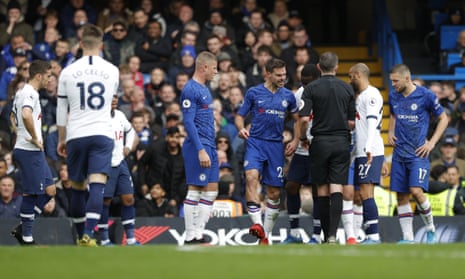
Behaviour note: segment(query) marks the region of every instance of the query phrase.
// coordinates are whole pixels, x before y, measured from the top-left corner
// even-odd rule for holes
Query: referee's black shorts
[[[347,136],[317,136],[312,139],[310,150],[310,157],[312,162],[310,170],[311,170],[312,183],[317,185],[333,183],[334,184],[340,184],[344,185],[347,184],[348,178],[348,173],[350,161],[349,140]]]

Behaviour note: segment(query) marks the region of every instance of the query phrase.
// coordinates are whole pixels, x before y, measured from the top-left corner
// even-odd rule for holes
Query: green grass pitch
[[[1,278],[65,278],[126,278],[130,279],[155,278],[165,279],[172,278],[187,278],[191,279],[202,278],[251,278],[255,279],[268,278],[289,278],[293,279],[308,278],[377,278],[448,278],[464,278],[465,252],[465,242],[455,244],[419,245],[401,245],[393,244],[345,246],[320,245],[316,246],[302,245],[244,246],[195,246],[151,245],[136,247],[102,247],[90,248],[67,246],[29,247],[0,247],[0,260]]]

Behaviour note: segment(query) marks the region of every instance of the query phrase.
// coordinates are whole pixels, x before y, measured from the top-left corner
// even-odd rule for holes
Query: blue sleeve
[[[181,103],[183,115],[183,119],[186,132],[189,139],[193,142],[195,146],[198,151],[204,148],[200,140],[197,128],[194,121],[196,116],[197,107],[195,95],[192,91],[186,90],[182,95],[181,99]]]
[[[434,116],[439,116],[444,110],[442,106],[439,103],[437,96],[433,93],[431,91],[427,91],[428,93],[428,105],[430,110]]]
[[[8,72],[4,72],[1,76],[0,83],[0,101],[3,101],[7,99],[7,93],[9,81],[8,83],[8,77],[6,77],[10,74]]]
[[[237,113],[238,114],[244,117],[248,114],[253,104],[253,92],[250,88],[246,93],[245,98],[243,103],[240,107]]]
[[[296,99],[293,93],[291,91],[290,93],[289,102],[288,111],[293,114],[294,113],[298,112],[298,108]]]

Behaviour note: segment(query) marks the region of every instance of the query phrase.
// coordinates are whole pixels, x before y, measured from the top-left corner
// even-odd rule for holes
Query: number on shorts
[[[428,169],[420,168],[419,169],[419,180],[422,181],[424,180],[428,171],[426,170]]]
[[[370,168],[372,166],[370,165],[364,164],[360,164],[358,165],[359,171],[359,177],[363,178],[367,176]]]
[[[104,85],[100,82],[93,82],[87,86],[87,92],[89,95],[86,101],[86,86],[83,82],[79,82],[78,84],[77,82],[77,87],[79,87],[80,91],[80,106],[81,110],[85,110],[87,104],[88,107],[93,110],[97,110],[101,109],[104,105],[105,101],[103,95],[105,91],[105,89]],[[98,103],[94,104],[94,99],[97,99]]]

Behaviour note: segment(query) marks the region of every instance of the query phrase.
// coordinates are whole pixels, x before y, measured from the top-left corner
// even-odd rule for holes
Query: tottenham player
[[[21,176],[23,188],[23,199],[20,210],[21,224],[12,231],[12,235],[23,245],[35,244],[32,232],[35,215],[34,211],[36,207],[42,210],[45,205],[54,195],[55,189],[50,169],[45,158],[42,135],[41,109],[38,90],[45,88],[48,84],[51,73],[51,65],[47,61],[35,60],[30,65],[29,70],[30,78],[24,87],[16,93],[11,116],[12,123],[16,123],[16,130],[17,136],[14,148],[13,155],[21,171]]]
[[[285,186],[287,196],[286,198],[287,208],[289,219],[290,231],[288,237],[282,242],[287,244],[292,243],[302,243],[302,239],[300,235],[299,220],[299,212],[301,205],[299,191],[301,187],[307,187],[311,186],[310,171],[310,160],[308,152],[308,146],[305,146],[311,137],[310,133],[311,125],[311,120],[309,123],[306,134],[301,136],[299,143],[290,163]],[[306,85],[319,78],[321,74],[315,64],[306,64],[301,71],[301,81],[302,85],[295,94],[296,101],[300,109],[301,105],[301,96]],[[315,236],[312,236],[312,242],[319,242],[321,230],[319,223],[319,216],[316,195],[313,200],[313,219]],[[297,121],[294,125],[298,125]]]
[[[413,243],[414,239],[413,228],[413,213],[409,201],[410,193],[414,198],[427,231],[427,243],[435,243],[435,228],[430,203],[424,192],[428,190],[429,171],[430,169],[429,154],[442,135],[448,124],[447,116],[434,93],[427,89],[412,83],[409,67],[403,64],[394,65],[390,73],[390,78],[393,89],[389,95],[390,117],[388,139],[390,144],[394,146],[391,168],[390,188],[397,193],[399,221],[403,235],[402,243]],[[430,120],[430,115],[438,117],[438,123],[430,139],[426,139]]]
[[[384,143],[380,133],[382,119],[383,105],[383,99],[379,90],[369,84],[369,78],[370,71],[367,65],[362,63],[358,63],[349,70],[350,83],[354,89],[356,100],[356,115],[355,124],[356,136],[354,176],[354,184],[360,188],[361,201],[362,199],[364,227],[367,238],[363,243],[368,244],[380,243],[378,227],[378,210],[374,198],[374,186],[380,182],[382,168],[384,160]]]
[[[119,80],[119,69],[99,56],[102,43],[103,33],[101,29],[94,25],[88,24],[83,27],[82,38],[80,44],[83,51],[83,57],[63,69],[59,78],[58,90],[57,123],[59,134],[57,150],[58,154],[67,158],[69,176],[72,183],[72,192],[70,204],[70,213],[76,226],[79,239],[77,245],[86,246],[97,246],[96,242],[93,236],[93,229],[99,221],[103,202],[103,189],[111,169],[111,160],[114,143],[111,122],[111,104],[114,92],[117,92]],[[88,182],[89,196],[86,204],[86,186]]]
[[[197,57],[195,63],[195,71],[192,78],[183,88],[180,100],[183,116],[183,120],[187,136],[183,144],[182,153],[185,162],[189,162],[189,166],[185,168],[188,189],[186,197],[184,201],[185,237],[185,244],[197,244],[204,243],[203,231],[209,219],[213,204],[218,192],[219,168],[215,140],[215,132],[213,110],[213,99],[205,82],[212,80],[217,73],[217,60],[216,56],[209,52],[201,52]]]
[[[277,59],[270,59],[265,66],[265,82],[261,84],[248,89],[243,103],[239,109],[235,118],[235,123],[240,137],[246,139],[246,151],[244,159],[244,166],[246,178],[246,196],[248,213],[253,223],[248,232],[258,238],[260,244],[268,245],[268,234],[271,233],[279,213],[280,199],[280,193],[284,180],[283,170],[284,166],[284,155],[291,155],[295,150],[299,140],[300,130],[294,128],[294,139],[287,144],[285,151],[282,140],[285,118],[287,113],[291,113],[295,122],[299,121],[296,99],[291,91],[283,87],[286,81],[286,69],[284,61]],[[266,187],[266,205],[264,223],[262,221],[258,188],[259,182]],[[252,119],[250,131],[245,129],[244,118],[250,113]]]
[[[134,149],[138,142],[135,131],[130,123],[122,112],[117,109],[118,97],[115,93],[113,97],[111,116],[114,140],[114,147],[112,155],[111,170],[109,179],[104,189],[104,200],[100,220],[98,225],[100,246],[111,246],[112,244],[109,238],[108,228],[109,210],[112,198],[117,195],[121,197],[121,222],[124,228],[126,235],[126,245],[140,245],[135,236],[135,219],[134,196],[134,188],[130,172],[127,164],[124,158]]]

